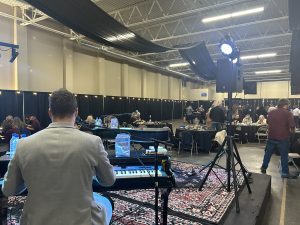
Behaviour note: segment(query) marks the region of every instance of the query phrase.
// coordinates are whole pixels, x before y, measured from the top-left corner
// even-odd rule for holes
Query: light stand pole
[[[227,186],[226,188],[229,193],[231,190],[231,172],[232,174],[235,202],[236,204],[236,212],[239,213],[240,211],[238,193],[238,183],[237,176],[235,168],[235,159],[240,166],[249,193],[252,193],[249,183],[248,178],[246,174],[247,172],[242,162],[236,145],[233,139],[233,134],[234,136],[232,125],[232,97],[233,87],[231,82],[228,88],[228,105],[227,122],[228,120],[227,129],[227,135],[221,146],[214,159],[211,163],[207,173],[206,174],[199,187],[201,191],[207,179],[213,168],[219,159],[225,152],[226,156],[226,162],[227,182]],[[232,66],[234,66],[231,61]]]

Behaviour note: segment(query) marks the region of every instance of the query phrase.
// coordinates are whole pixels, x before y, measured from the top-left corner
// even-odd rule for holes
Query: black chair
[[[187,131],[182,131],[179,137],[179,138],[178,155],[182,149],[189,149],[191,152],[191,156],[193,151],[194,145],[193,134],[191,132]]]
[[[259,142],[260,145],[261,141],[266,141],[268,137],[268,126],[265,125],[260,127],[259,128],[256,133],[256,136]]]

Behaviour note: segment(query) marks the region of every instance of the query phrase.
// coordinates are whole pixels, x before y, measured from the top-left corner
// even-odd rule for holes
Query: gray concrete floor
[[[271,195],[264,219],[263,225],[300,225],[300,215],[298,207],[300,204],[300,178],[292,180],[287,178],[286,185],[286,199],[283,195],[284,179],[281,178],[278,166],[280,157],[274,154],[271,159],[267,173],[267,174],[272,176],[271,191]],[[240,144],[237,146],[243,163],[250,172],[256,173],[260,173],[260,169],[264,153],[265,144],[251,143],[246,144]],[[182,152],[178,155],[177,151],[171,152],[172,159],[204,165],[213,159],[216,153],[204,154],[194,154],[191,156],[190,152]],[[174,132],[179,125],[182,124],[182,121],[173,121],[173,126]],[[220,165],[224,164],[224,160],[221,158]],[[289,171],[293,172],[294,168],[291,166]],[[255,179],[254,181],[253,180],[255,186]]]

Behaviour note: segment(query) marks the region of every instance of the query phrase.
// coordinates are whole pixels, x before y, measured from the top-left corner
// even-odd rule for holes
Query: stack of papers
[[[158,146],[158,154],[165,155],[167,154],[167,149],[161,146]],[[149,146],[149,149],[146,149],[146,154],[155,154],[155,151],[154,146]]]

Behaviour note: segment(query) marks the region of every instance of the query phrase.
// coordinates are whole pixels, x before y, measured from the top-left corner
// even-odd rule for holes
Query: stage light
[[[207,23],[221,20],[228,19],[236,17],[243,16],[255,13],[258,13],[264,11],[264,7],[258,7],[260,8],[255,8],[247,10],[239,11],[231,13],[225,14],[218,16],[213,17],[209,17],[202,19],[203,24],[204,23]]]
[[[265,71],[256,71],[255,74],[269,74],[280,73],[283,71],[281,70],[267,70]]]
[[[225,35],[225,37],[220,41],[220,45],[219,46],[221,51],[223,55],[229,58],[233,61],[233,60],[237,62],[240,54],[239,50],[236,45],[234,41],[230,35]]]
[[[223,54],[228,55],[229,55],[233,52],[233,48],[231,47],[232,46],[226,43],[222,43],[224,44],[221,44],[220,48]]]
[[[191,65],[187,62],[183,62],[185,63],[180,63],[170,64],[169,67],[172,68],[181,67]]]

